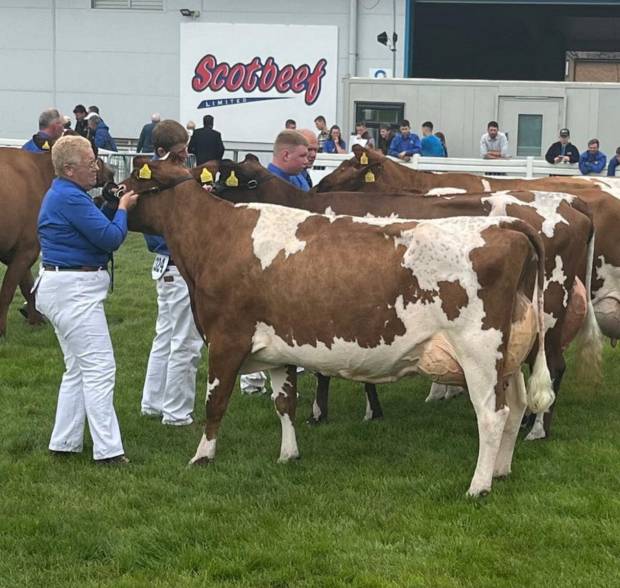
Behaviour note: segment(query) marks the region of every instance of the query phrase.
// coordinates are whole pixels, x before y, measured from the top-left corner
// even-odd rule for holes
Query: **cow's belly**
[[[600,328],[604,335],[614,340],[620,339],[620,268],[607,263],[603,256],[598,256],[601,264],[596,271],[598,278],[603,280],[603,284],[593,295],[592,301],[596,318]]]

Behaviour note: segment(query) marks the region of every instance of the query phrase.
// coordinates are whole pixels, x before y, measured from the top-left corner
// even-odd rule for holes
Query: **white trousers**
[[[195,325],[191,309],[188,289],[185,281],[175,266],[169,266],[163,276],[156,281],[158,309],[156,325],[156,334],[152,344],[142,396],[141,409],[144,414],[162,415],[163,424],[181,425],[191,424],[196,392],[196,374],[202,351],[203,341]]]
[[[265,385],[268,380],[264,371],[254,372],[255,373],[244,374],[240,376],[240,388],[242,393],[250,393],[260,391]]]
[[[124,454],[119,426],[113,403],[116,367],[103,304],[107,294],[110,278],[106,271],[101,270],[96,272],[43,271],[36,293],[36,307],[53,325],[63,353],[66,368],[60,387],[55,422],[49,446],[52,451],[82,452],[85,419],[87,419],[93,443],[93,456],[95,460],[114,457]]]

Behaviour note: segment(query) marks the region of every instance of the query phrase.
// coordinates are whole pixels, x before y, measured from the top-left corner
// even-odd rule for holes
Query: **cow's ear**
[[[356,144],[352,146],[352,150],[354,155],[357,160],[361,163],[361,159],[364,154],[365,156],[365,151],[363,147],[358,144]]]
[[[248,162],[249,161],[259,163],[259,161],[258,157],[251,153],[247,153],[245,158],[244,161],[244,162]]]
[[[151,161],[151,158],[147,156],[141,155],[139,155],[133,158],[133,169],[140,169],[144,163]]]

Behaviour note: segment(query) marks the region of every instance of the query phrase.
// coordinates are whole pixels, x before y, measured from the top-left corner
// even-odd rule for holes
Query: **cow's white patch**
[[[576,198],[574,196],[559,192],[551,192],[531,191],[535,198],[533,202],[525,202],[513,196],[507,191],[494,192],[491,196],[482,199],[482,202],[488,202],[492,207],[492,215],[507,215],[506,209],[507,205],[525,206],[533,209],[544,219],[541,230],[544,235],[549,238],[553,238],[556,225],[561,223],[565,224],[569,224],[567,220],[557,211],[563,201],[570,203]]]
[[[464,189],[452,187],[436,187],[426,192],[425,196],[443,196],[447,194],[462,194],[468,192]]]
[[[537,413],[534,424],[525,439],[529,441],[543,439],[547,436],[544,427],[544,413]]]
[[[327,215],[330,219],[330,223],[331,221],[332,223],[336,220],[337,216],[333,209],[329,206],[325,209],[324,213],[326,217]]]
[[[280,456],[278,460],[279,463],[285,463],[292,459],[298,459],[299,454],[294,426],[288,414],[278,414],[281,422],[282,436]]]
[[[567,289],[565,285],[566,280],[566,276],[563,269],[563,262],[561,256],[556,255],[554,262],[554,268],[552,273],[550,277],[545,279],[545,283],[544,288],[546,292],[548,285],[554,282],[558,283],[561,287],[564,293],[562,304],[565,309],[567,307],[569,294]]]
[[[490,183],[489,181],[485,179],[481,179],[482,187],[484,192],[491,192],[491,188]]]
[[[302,210],[265,204],[245,204],[236,206],[258,210],[260,214],[252,235],[254,253],[260,261],[263,270],[269,266],[280,252],[284,251],[286,257],[305,250],[306,242],[298,239],[296,233],[299,225],[309,218],[312,214]]]
[[[206,402],[208,402],[211,394],[219,384],[220,382],[218,378],[214,378],[213,382],[208,382],[207,384],[206,397]]]
[[[606,297],[610,297],[620,299],[620,267],[607,263],[604,256],[600,255],[598,259],[600,260],[600,267],[596,267],[596,275],[598,279],[602,280],[602,284],[598,290],[592,292],[592,300],[595,305],[600,300]]]
[[[210,461],[214,459],[215,455],[216,445],[216,439],[211,440],[207,440],[206,436],[207,435],[203,434],[195,455],[190,461],[190,465],[195,463],[202,458],[206,458]]]

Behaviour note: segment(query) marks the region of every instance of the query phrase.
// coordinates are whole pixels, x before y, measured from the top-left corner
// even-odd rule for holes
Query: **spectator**
[[[355,137],[356,141],[359,141],[359,144],[363,144],[363,146],[374,149],[375,147],[374,140],[367,128],[365,122],[356,122],[356,133]]]
[[[611,158],[610,162],[609,163],[607,176],[616,176],[616,169],[618,165],[619,163],[620,165],[620,147],[616,148],[616,153],[615,157]]]
[[[71,131],[71,119],[68,115],[63,115],[62,120],[63,118],[63,136],[67,131]]]
[[[394,135],[393,131],[389,126],[385,125],[381,125],[379,131],[379,135],[378,148],[384,155],[388,154],[389,147]]]
[[[73,112],[75,116],[76,120],[75,128],[75,132],[81,136],[87,137],[88,133],[88,123],[86,119],[87,113],[86,109],[83,104],[79,104],[74,107]]]
[[[422,131],[423,137],[421,141],[421,156],[440,157],[445,157],[445,152],[442,144],[439,138],[434,135],[433,132],[434,127],[432,121],[427,121],[422,124]]]
[[[319,132],[317,136],[318,146],[319,152],[323,152],[324,148],[324,144],[327,139],[329,139],[329,132],[327,128],[325,116],[319,115],[314,120],[315,126]]]
[[[324,146],[324,153],[347,153],[345,141],[342,139],[340,127],[334,124],[330,129],[329,134],[329,138],[325,141]]]
[[[87,116],[89,135],[88,137],[97,149],[104,149],[115,152],[118,150],[114,140],[110,134],[108,126],[103,121],[98,114],[91,112]]]
[[[64,129],[64,119],[56,108],[51,108],[42,112],[39,117],[39,131],[27,142],[22,147],[21,149],[32,152],[37,152],[50,151],[52,143],[62,136]]]
[[[187,284],[175,265],[164,237],[144,234],[150,252],[157,253],[150,276],[156,281],[158,312],[155,329],[155,335],[149,357],[141,404],[141,415],[162,417],[162,424],[178,426],[193,424],[192,412],[194,408],[196,389],[196,373],[200,359],[203,342],[194,322]],[[184,165],[188,155],[188,134],[181,124],[173,120],[164,120],[156,125],[152,133],[154,152],[153,159],[167,158],[180,166]]]
[[[309,186],[303,174],[308,164],[308,142],[303,133],[290,130],[285,130],[279,133],[274,144],[272,161],[267,168],[271,173],[287,181],[296,187],[304,191],[309,191]],[[245,394],[265,394],[266,375],[263,371],[247,374],[241,374],[240,383],[241,392]]]
[[[598,175],[603,171],[606,165],[607,159],[605,154],[599,150],[599,140],[595,138],[588,141],[588,150],[581,154],[579,161],[579,168],[583,176],[584,175]]]
[[[100,114],[100,110],[99,107],[95,105],[92,105],[88,107],[88,111],[89,115],[91,113]]]
[[[196,126],[195,122],[193,120],[189,120],[186,125],[186,129],[189,137],[191,138],[195,130]]]
[[[388,152],[389,155],[396,157],[404,161],[410,161],[412,154],[420,153],[421,149],[421,143],[419,137],[414,133],[410,133],[410,125],[409,121],[405,119],[400,122],[400,133],[396,134],[391,143]]]
[[[305,137],[308,143],[307,149],[308,149],[306,165],[302,173],[311,189],[314,186],[308,170],[312,169],[318,153],[318,138],[311,129],[300,129],[298,132]]]
[[[197,164],[200,165],[208,161],[215,160],[221,160],[225,150],[220,133],[213,129],[214,123],[214,118],[211,114],[203,116],[203,128],[194,131],[189,142],[188,151],[196,156]]]
[[[436,133],[435,131],[435,136],[439,139],[443,147],[444,151],[444,156],[448,158],[448,153],[445,135],[442,131],[438,131]]]
[[[41,245],[42,269],[36,293],[36,306],[53,325],[63,353],[66,369],[60,385],[54,427],[49,445],[50,452],[57,454],[80,453],[83,448],[84,426],[87,419],[93,443],[93,459],[100,464],[127,464],[113,402],[116,365],[103,304],[110,286],[110,276],[106,270],[113,251],[121,245],[127,234],[127,211],[137,203],[138,195],[130,191],[121,197],[116,210],[109,208],[98,210],[87,191],[95,186],[97,179],[97,163],[89,141],[79,136],[67,136],[58,140],[52,151],[52,163],[57,176],[43,199],[38,219],[38,234]]]
[[[293,119],[287,119],[285,122],[285,129],[290,130],[296,130],[296,121]]]
[[[570,134],[569,129],[564,128],[559,131],[559,140],[551,145],[548,149],[545,156],[546,161],[551,164],[568,163],[578,163],[580,155],[577,147],[570,143]]]
[[[153,153],[154,151],[152,136],[155,126],[160,122],[161,118],[159,113],[153,113],[151,116],[151,122],[143,126],[139,138],[137,146],[137,152],[148,153]]]
[[[499,124],[495,121],[490,121],[487,126],[487,132],[482,135],[480,142],[480,156],[484,159],[505,159],[509,158],[507,136],[503,133],[499,132]]]

